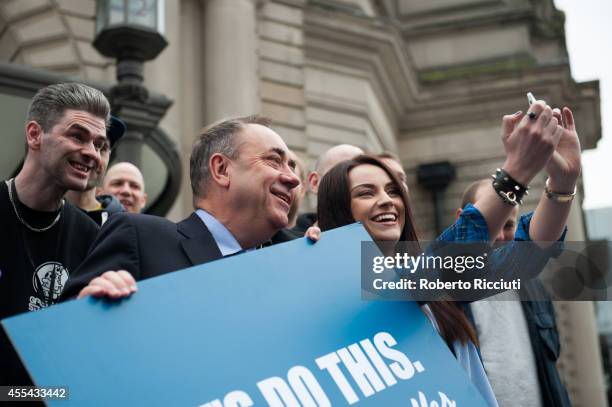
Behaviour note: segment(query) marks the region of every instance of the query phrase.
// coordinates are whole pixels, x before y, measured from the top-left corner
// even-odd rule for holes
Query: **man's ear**
[[[26,142],[30,150],[39,150],[42,143],[43,132],[42,128],[37,122],[32,120],[26,123],[25,128]]]
[[[230,166],[231,164],[229,158],[224,155],[219,153],[214,153],[211,157],[209,161],[209,168],[211,176],[211,180],[218,185],[227,188],[230,184]]]
[[[307,179],[309,187],[309,189],[315,194],[319,193],[318,192],[318,188],[320,180],[319,174],[315,171],[311,171],[308,175]]]
[[[459,218],[459,217],[463,211],[463,209],[462,208],[458,208],[456,211],[455,216],[455,220]]]
[[[148,194],[145,192],[143,195],[143,206],[146,206],[147,201],[148,197]]]

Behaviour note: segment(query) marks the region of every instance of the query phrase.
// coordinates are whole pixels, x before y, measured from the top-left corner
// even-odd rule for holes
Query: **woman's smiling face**
[[[348,172],[349,179],[351,203],[351,211],[354,219],[361,222],[375,241],[399,241],[405,222],[405,205],[402,198],[400,186],[395,184],[386,172],[380,167],[369,164],[361,164]]]

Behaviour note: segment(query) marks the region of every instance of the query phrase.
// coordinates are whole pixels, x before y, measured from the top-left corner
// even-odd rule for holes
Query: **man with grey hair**
[[[0,246],[0,319],[19,313],[41,309],[57,302],[70,275],[83,260],[99,228],[89,217],[63,199],[67,190],[84,190],[92,171],[100,166],[102,150],[107,143],[106,127],[109,119],[110,107],[108,101],[100,91],[78,83],[63,83],[43,88],[34,96],[28,110],[25,134],[27,148],[23,166],[16,177],[0,183],[0,228],[2,235]],[[4,334],[0,332],[0,384],[23,384],[29,381],[23,372]]]
[[[190,174],[195,212],[177,224],[156,216],[122,213],[114,215],[102,228],[92,250],[77,272],[77,276],[69,282],[65,295],[83,297],[89,295],[119,298],[132,294],[136,289],[135,281],[194,266],[257,247],[270,240],[273,235],[288,224],[288,215],[299,181],[293,172],[294,162],[289,157],[288,148],[279,135],[269,128],[269,120],[258,116],[252,116],[221,121],[204,129],[193,147],[190,162]]]
[[[340,162],[351,159],[365,153],[362,149],[356,146],[348,144],[341,144],[330,148],[323,153],[318,159],[315,164],[314,170],[309,173],[307,177],[308,188],[312,194],[317,195],[320,181],[325,174],[333,167]],[[316,213],[305,213],[297,217],[296,225],[292,230],[293,233],[302,237],[308,228],[316,224]]]

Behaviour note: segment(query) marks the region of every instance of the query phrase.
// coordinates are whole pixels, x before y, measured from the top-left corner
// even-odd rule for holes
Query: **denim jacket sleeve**
[[[515,233],[515,241],[531,241],[531,238],[529,234],[529,230],[532,217],[534,213],[533,211],[529,212],[529,213],[522,215],[519,219],[517,227],[517,231]],[[565,241],[566,236],[567,232],[567,226],[565,226],[563,231],[558,241],[561,242]]]
[[[514,241],[495,248],[488,245],[487,258],[488,256],[487,266],[482,275],[475,274],[472,276],[500,280],[498,279],[510,280],[518,277],[527,280],[538,275],[551,257],[556,257],[560,252],[559,244],[549,249],[541,249],[538,245],[522,243],[531,240],[529,236],[529,228],[533,212],[520,216]],[[440,244],[444,242],[461,242],[466,243],[489,242],[490,238],[486,221],[478,209],[469,203],[463,210],[457,221],[443,232],[432,246],[433,251]],[[565,238],[565,230],[559,241]],[[488,295],[496,294],[493,292]]]
[[[486,220],[479,211],[479,210],[469,203],[463,210],[457,221],[443,232],[436,240],[451,242],[456,241],[465,242],[490,241]],[[530,225],[534,212],[532,211],[523,215],[519,219],[514,241],[531,241],[529,233]],[[567,225],[558,241],[564,241],[567,233]]]
[[[448,228],[436,239],[437,241],[454,242],[486,242],[490,240],[489,237],[488,227],[485,219],[477,208],[475,208],[472,204],[468,204],[463,210],[456,222]]]

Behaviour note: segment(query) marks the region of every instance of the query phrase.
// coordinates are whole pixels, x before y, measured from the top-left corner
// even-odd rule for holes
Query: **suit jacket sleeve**
[[[133,217],[125,213],[116,213],[102,227],[83,263],[70,276],[62,296],[62,300],[74,297],[92,280],[107,271],[125,270],[131,273],[137,281],[140,277],[140,260],[138,235]]]

